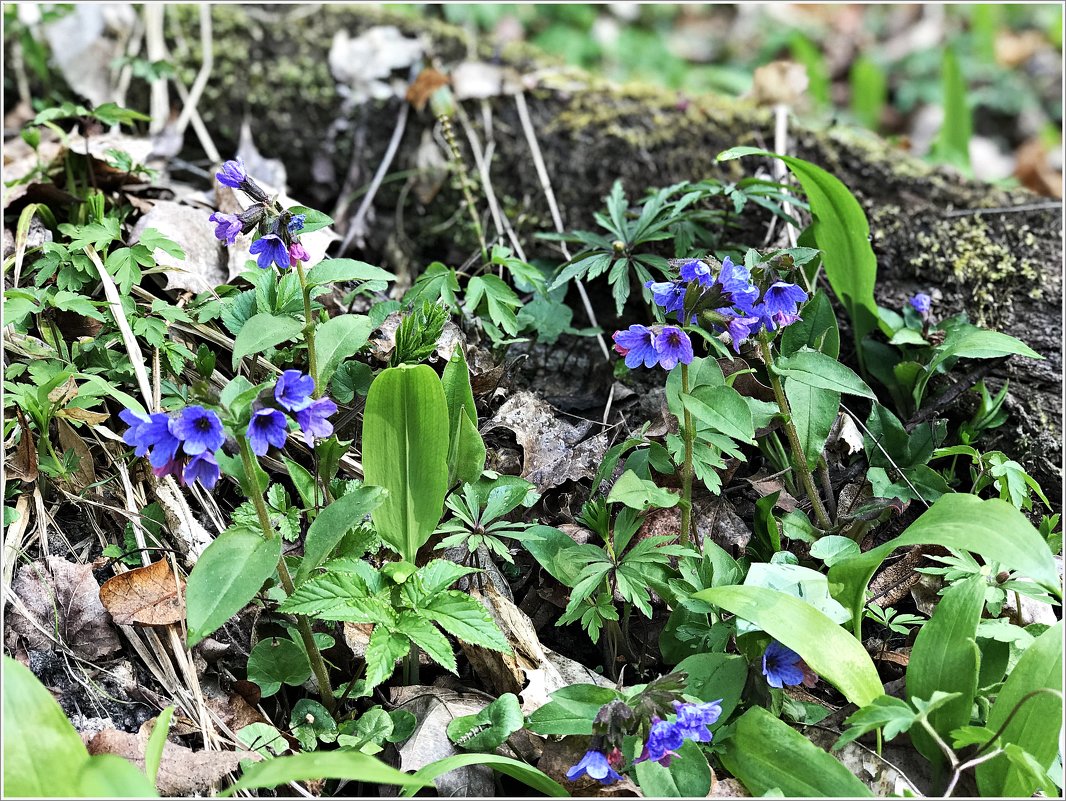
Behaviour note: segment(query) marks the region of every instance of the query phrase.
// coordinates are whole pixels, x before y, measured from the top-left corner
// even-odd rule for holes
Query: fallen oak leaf
[[[115,623],[122,625],[137,625],[160,626],[178,622],[185,617],[184,594],[184,582],[175,576],[168,560],[164,558],[147,566],[121,573],[106,581],[100,588],[100,600],[111,615]]]

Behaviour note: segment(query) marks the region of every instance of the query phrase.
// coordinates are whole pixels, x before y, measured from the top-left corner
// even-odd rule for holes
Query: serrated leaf
[[[338,498],[322,510],[308,529],[304,547],[304,556],[294,580],[298,586],[311,572],[323,562],[348,532],[362,522],[365,516],[372,513],[383,501],[388,493],[383,488],[372,486],[362,486]]]
[[[483,605],[473,598],[459,591],[451,590],[440,593],[429,600],[423,612],[424,616],[441,626],[444,630],[465,642],[505,653],[511,653],[511,649],[503,635]]]
[[[395,630],[405,635],[416,645],[426,652],[429,657],[450,672],[457,675],[457,666],[454,653],[446,637],[438,630],[434,624],[417,613],[412,611],[405,611],[400,614]]]
[[[365,685],[367,691],[387,680],[392,675],[397,661],[408,654],[410,647],[410,641],[406,636],[391,631],[382,625],[376,625],[369,639],[365,655],[366,666]]]

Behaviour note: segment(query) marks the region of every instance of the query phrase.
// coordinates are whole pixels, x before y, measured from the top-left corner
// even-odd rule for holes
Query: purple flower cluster
[[[811,688],[816,683],[817,677],[803,661],[798,654],[777,641],[772,641],[765,650],[762,661],[762,671],[770,687],[781,688],[786,685],[791,686],[802,684]]]
[[[660,282],[646,282],[645,286],[652,292],[653,300],[666,314],[675,313],[680,321],[683,314],[688,289],[694,282],[701,292],[716,292],[722,298],[717,311],[728,319],[725,328],[729,332],[734,350],[739,353],[740,343],[761,330],[773,331],[799,320],[798,307],[809,298],[806,292],[796,285],[780,281],[773,283],[763,294],[760,302],[760,289],[753,284],[749,270],[744,264],[734,264],[730,257],[726,257],[717,276],[713,276],[711,269],[704,261],[690,260],[680,266],[680,281]],[[638,362],[647,360],[643,357]]]
[[[333,427],[328,418],[337,411],[337,405],[329,398],[313,399],[314,381],[312,377],[297,370],[285,370],[278,379],[274,392],[275,401],[282,407],[292,413],[309,446],[314,445],[314,438],[324,438],[333,434]],[[255,449],[250,423],[249,439]],[[279,417],[283,418],[280,412],[275,412]],[[262,454],[267,450],[264,444]]]
[[[256,202],[245,211],[238,215],[215,212],[209,218],[215,225],[215,236],[226,245],[234,244],[238,235],[260,228],[260,237],[251,245],[250,253],[256,257],[258,267],[266,270],[276,265],[281,271],[296,266],[296,262],[309,260],[308,253],[296,235],[305,226],[306,214],[291,215],[285,225],[281,224],[282,210],[275,201],[270,201],[265,193],[247,174],[242,160],[238,158],[224,163],[215,177],[222,185],[241,190]]]
[[[642,752],[635,762],[650,760],[667,767],[686,739],[704,743],[712,740],[712,734],[709,729],[721,716],[721,698],[715,701],[701,704],[674,702],[676,715],[674,723],[656,717],[652,718],[652,724]]]
[[[677,326],[654,326],[632,325],[628,330],[615,332],[613,336],[616,351],[625,358],[626,367],[634,368],[642,364],[646,367],[651,367],[657,364],[668,370],[673,369],[678,363],[688,364],[692,361],[694,354],[692,344],[687,333]]]
[[[135,448],[136,456],[148,455],[154,475],[161,477],[167,475],[176,476],[183,484],[198,481],[209,490],[214,487],[220,475],[216,454],[226,439],[221,421],[215,413],[200,406],[187,406],[174,416],[159,412],[145,416],[127,409],[120,412],[120,418],[130,426],[122,440]]]

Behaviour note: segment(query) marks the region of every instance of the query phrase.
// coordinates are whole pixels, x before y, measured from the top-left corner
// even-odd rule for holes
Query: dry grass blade
[[[15,565],[22,550],[23,539],[28,528],[29,522],[29,494],[22,494],[15,505],[16,518],[14,522],[9,525],[5,534],[3,554],[3,591],[4,597],[8,597]]]

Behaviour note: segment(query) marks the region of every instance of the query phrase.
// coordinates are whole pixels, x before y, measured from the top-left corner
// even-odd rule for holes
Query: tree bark
[[[402,100],[396,98],[348,108],[327,61],[335,32],[343,30],[353,37],[373,26],[388,24],[425,41],[427,58],[446,73],[459,62],[476,58],[503,64],[526,76],[528,107],[566,228],[590,227],[614,180],[621,178],[632,199],[651,187],[711,177],[736,180],[761,162],[751,159],[718,164],[715,155],[736,145],[773,146],[773,122],[770,112],[742,102],[711,96],[685,98],[674,92],[647,86],[614,86],[570,68],[545,69],[556,63],[521,46],[498,57],[489,44],[469,42],[464,30],[436,21],[347,6],[248,6],[215,4],[214,77],[198,107],[223,154],[234,152],[241,122],[247,119],[262,154],[285,161],[291,191],[330,210],[345,179],[353,188],[369,185],[393,133]],[[1023,190],[1007,190],[972,181],[912,159],[876,137],[837,128],[818,130],[793,126],[792,153],[828,169],[854,192],[868,215],[879,271],[876,295],[880,304],[898,309],[915,291],[932,291],[939,317],[966,310],[973,322],[1017,335],[1046,358],[1042,361],[1013,358],[990,372],[990,386],[1010,378],[1009,421],[980,442],[981,449],[1002,449],[1023,464],[1056,502],[1061,495],[1061,384],[1062,210]],[[422,197],[401,181],[386,181],[374,199],[365,248],[354,254],[409,275],[435,259],[458,266],[477,246],[458,193],[445,183]],[[558,258],[553,246],[535,241],[533,233],[555,230],[512,96],[500,95],[484,101],[491,113],[494,153],[491,165],[491,186],[531,257],[540,254]],[[199,67],[196,7],[171,7],[167,28],[180,73],[189,81]],[[430,110],[411,112],[390,173],[417,169],[436,122]],[[484,146],[486,137],[481,100],[462,104]],[[746,242],[761,247],[767,219],[754,215],[745,224]],[[602,283],[590,285],[596,307],[610,317],[610,301]],[[478,175],[461,129],[456,131],[470,175]],[[964,417],[973,400],[967,392],[955,410]]]

